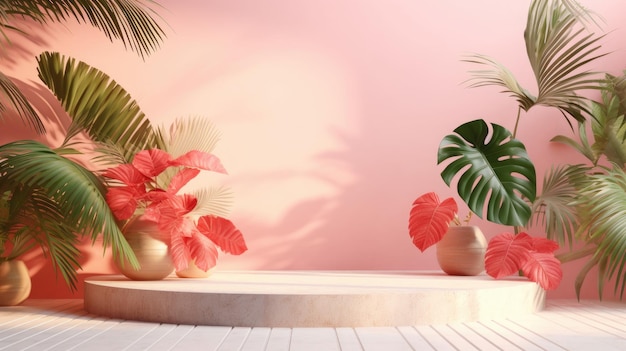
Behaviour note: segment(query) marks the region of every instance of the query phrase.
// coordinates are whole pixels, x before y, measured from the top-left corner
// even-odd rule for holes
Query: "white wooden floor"
[[[509,319],[443,325],[361,328],[242,328],[146,323],[132,321],[108,319],[89,314],[83,310],[83,300],[27,300],[23,305],[12,307],[0,307],[0,350],[195,350],[245,351],[268,350],[322,351],[349,350],[395,351],[410,350],[590,350],[598,351],[626,350],[626,304],[594,301],[548,300],[547,308],[542,312]]]

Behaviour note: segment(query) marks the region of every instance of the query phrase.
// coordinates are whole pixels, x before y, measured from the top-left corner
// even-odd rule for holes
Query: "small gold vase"
[[[0,306],[12,306],[17,305],[24,301],[30,295],[31,289],[31,280],[28,269],[23,261],[19,260],[10,260],[0,263]]]
[[[157,224],[153,221],[147,220],[141,216],[132,219],[123,229],[124,235],[135,254],[140,265],[140,269],[136,270],[125,260],[124,265],[116,264],[121,273],[127,277],[134,280],[160,280],[165,278],[174,272],[174,266],[172,261],[168,244],[162,239],[162,235]]]

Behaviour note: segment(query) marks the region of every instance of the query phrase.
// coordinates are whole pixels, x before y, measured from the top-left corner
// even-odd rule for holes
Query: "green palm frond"
[[[63,222],[82,236],[90,236],[94,242],[101,234],[105,248],[111,246],[114,259],[119,260],[126,257],[134,266],[138,265],[133,252],[123,236],[105,199],[105,189],[102,181],[91,172],[78,164],[58,154],[48,147],[36,141],[26,141],[13,142],[0,146],[0,174],[2,178],[2,185],[0,190],[14,190],[22,187],[40,189],[56,204],[56,210],[63,214]]]
[[[578,134],[581,141],[577,141],[572,138],[566,136],[560,135],[555,136],[550,140],[553,142],[557,142],[571,147],[576,150],[585,157],[595,166],[599,160],[600,155],[596,154],[589,141],[587,134],[586,127],[586,123],[579,123]]]
[[[151,124],[137,104],[126,91],[107,75],[85,63],[53,53],[45,52],[38,57],[39,64],[38,69],[40,78],[56,96],[72,119],[73,126],[68,134],[70,137],[77,132],[84,130],[92,140],[117,146],[119,150],[124,150],[124,159],[129,162],[137,151],[156,147],[159,142],[156,134]]]
[[[505,89],[500,92],[508,94],[517,100],[519,105],[523,110],[528,111],[536,102],[537,98],[521,86],[517,81],[515,77],[505,66],[486,56],[475,54],[462,61],[474,64],[488,66],[484,69],[480,70],[470,70],[471,77],[468,81],[471,88],[494,85]]]
[[[58,0],[54,1],[42,0],[13,0],[0,3],[0,12],[6,17],[26,17],[41,23],[59,22],[73,19],[81,23],[89,24],[104,33],[109,40],[118,40],[122,42],[125,48],[135,51],[143,58],[158,49],[165,36],[164,32],[155,17],[156,13],[153,8],[156,3],[152,1],[124,0]]]
[[[626,125],[623,114],[620,114],[620,102],[617,96],[610,97],[605,93],[603,96],[605,100],[603,104],[593,103],[593,114],[594,118],[591,122],[591,126],[595,141],[592,147],[595,155],[605,155],[609,162],[622,165],[626,164]]]
[[[547,238],[556,241],[562,246],[566,244],[572,249],[576,230],[579,224],[576,207],[572,205],[578,197],[578,188],[575,184],[581,184],[590,168],[580,165],[572,165],[564,166],[562,165],[551,168],[544,178],[542,192],[533,203],[532,208],[534,223],[540,224],[544,227],[547,234]]]
[[[44,126],[37,113],[28,100],[19,89],[12,80],[1,72],[0,73],[0,120],[4,119],[4,117],[7,107],[11,107],[23,120],[27,124],[28,124],[38,133],[43,133],[45,130]]]
[[[493,85],[505,88],[504,92],[512,93],[523,110],[528,111],[534,104],[558,108],[566,116],[570,116],[580,122],[586,120],[583,112],[589,114],[588,98],[578,95],[578,91],[599,89],[600,80],[596,73],[585,68],[591,63],[606,54],[598,52],[602,46],[597,43],[603,37],[585,33],[586,29],[583,24],[590,16],[589,12],[572,0],[533,0],[530,6],[525,33],[526,50],[536,80],[538,92],[535,97],[522,87],[504,66],[483,55],[475,55],[465,61],[489,66],[487,70],[471,71],[473,87]]]
[[[591,175],[585,187],[581,190],[579,200],[574,204],[580,208],[581,221],[578,234],[584,237],[585,241],[596,245],[597,249],[594,254],[593,259],[596,264],[603,267],[599,272],[599,283],[615,278],[615,293],[620,290],[620,299],[623,295],[626,277],[624,270],[626,263],[626,221],[622,220],[626,217],[626,173],[619,167],[613,167],[605,173]],[[581,271],[583,281],[586,271]]]
[[[80,252],[77,247],[79,239],[76,228],[70,227],[66,221],[57,204],[43,189],[36,187],[21,186],[12,190],[10,221],[8,234],[13,236],[12,240],[14,247],[6,259],[15,259],[36,245],[40,246],[45,257],[49,255],[55,270],[60,271],[64,279],[72,290],[76,290],[76,270],[81,268],[79,261]]]
[[[457,186],[459,195],[474,213],[483,219],[483,211],[486,205],[487,220],[496,223],[514,226],[525,226],[531,216],[531,209],[527,201],[534,202],[536,194],[536,180],[535,169],[522,142],[513,138],[510,132],[500,125],[492,124],[491,130],[483,120],[475,120],[464,124],[456,128],[453,134],[446,136],[439,145],[437,160],[438,164],[450,159],[450,161],[440,175],[449,187],[453,178],[459,175]]]

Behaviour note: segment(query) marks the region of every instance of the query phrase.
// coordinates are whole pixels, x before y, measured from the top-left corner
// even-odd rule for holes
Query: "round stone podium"
[[[158,281],[132,281],[121,275],[110,275],[93,277],[86,280],[84,302],[86,311],[97,315],[131,320],[177,324],[247,327],[365,327],[437,324],[508,318],[541,310],[545,303],[545,292],[535,283],[521,277],[496,280],[485,275],[473,276],[450,276],[440,272],[388,271],[218,271],[203,279],[178,278],[174,276]]]

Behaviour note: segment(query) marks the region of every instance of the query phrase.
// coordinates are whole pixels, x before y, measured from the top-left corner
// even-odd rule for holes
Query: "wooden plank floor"
[[[548,300],[546,309],[541,312],[508,319],[441,325],[358,328],[239,328],[149,323],[103,318],[84,312],[83,300],[28,300],[20,306],[0,307],[0,350],[169,350],[272,351],[277,350],[302,351],[369,350],[373,351],[436,350],[590,350],[598,351],[626,350],[626,304],[612,302],[561,300]]]

